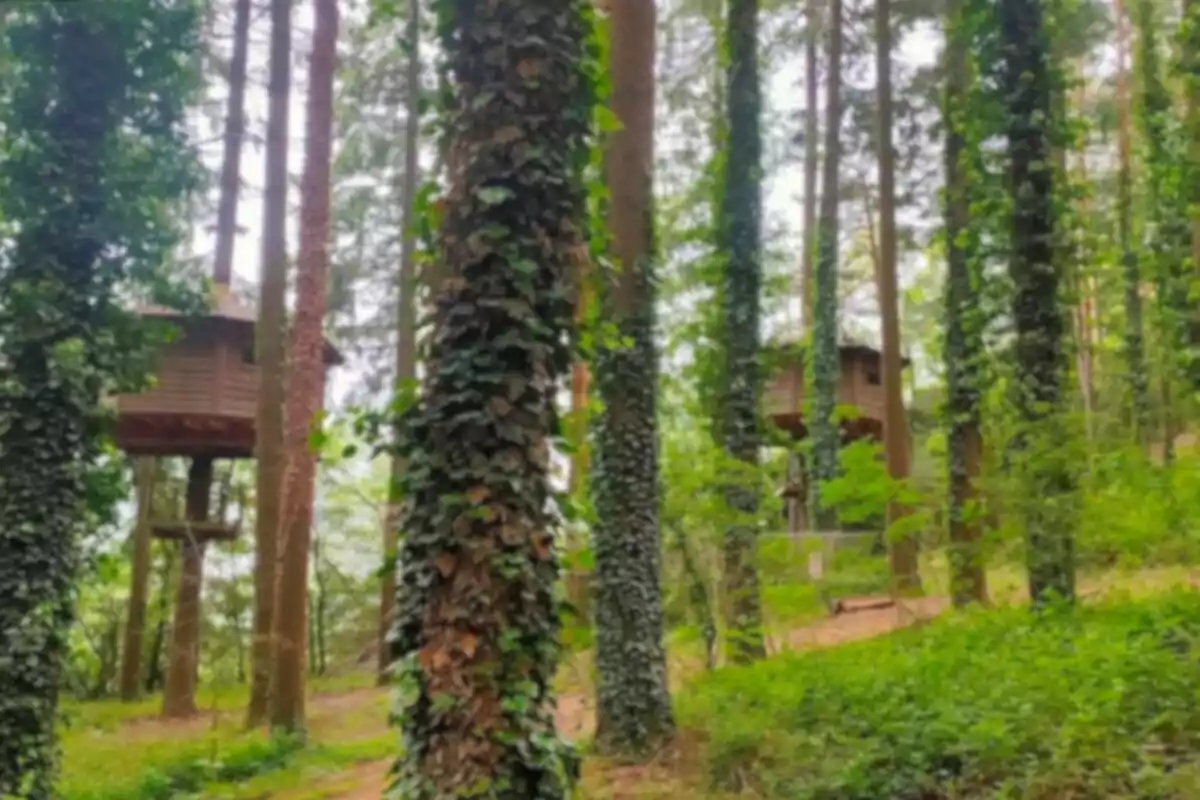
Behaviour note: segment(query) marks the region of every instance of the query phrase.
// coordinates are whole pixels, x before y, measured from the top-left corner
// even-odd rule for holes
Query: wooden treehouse
[[[162,307],[142,307],[137,313],[178,323],[181,335],[158,352],[153,386],[145,391],[113,397],[116,415],[115,444],[132,456],[189,458],[184,520],[148,520],[147,532],[154,537],[178,542],[181,552],[181,569],[163,701],[163,716],[180,718],[197,712],[194,697],[198,663],[204,552],[209,542],[238,539],[239,529],[209,515],[214,460],[251,458],[255,455],[257,402],[260,375],[255,356],[256,313],[232,295],[227,284],[217,283],[209,314],[193,317]],[[324,343],[326,366],[341,364],[341,356],[329,342]],[[144,584],[148,567],[135,563],[133,582]]]
[[[143,316],[178,321],[182,329],[180,338],[164,347],[158,356],[153,387],[140,393],[121,395],[115,399],[117,422],[115,439],[118,446],[130,455],[226,458],[251,458],[254,452],[259,372],[255,357],[256,311],[241,303],[225,286],[217,285],[210,314],[190,319],[175,310],[151,306],[138,309]],[[326,342],[326,364],[339,365],[343,359],[333,345]]]
[[[841,424],[843,443],[865,438],[882,439],[885,399],[882,376],[882,355],[880,351],[866,344],[844,339],[839,345],[839,369],[836,404],[854,408],[857,413],[851,418],[844,419]],[[782,366],[764,388],[764,411],[776,425],[798,441],[809,435],[804,414],[806,358],[801,345],[790,343],[768,347],[768,353]],[[790,532],[802,530],[806,515],[805,502],[807,494],[806,479],[798,459],[793,459],[789,466],[788,483],[781,493],[786,500]],[[911,361],[903,358],[901,367],[907,367]]]

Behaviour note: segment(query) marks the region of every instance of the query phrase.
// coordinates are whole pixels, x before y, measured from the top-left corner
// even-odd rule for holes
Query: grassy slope
[[[705,679],[679,700],[681,724],[704,735],[706,774],[712,785],[732,790],[752,790],[753,796],[821,800],[937,800],[941,798],[1192,798],[1200,795],[1193,757],[1200,745],[1200,596],[1183,590],[1144,600],[1112,600],[1080,610],[1038,618],[1019,608],[949,618],[927,627],[820,653],[784,656],[748,668],[724,670]]]
[[[1082,764],[1070,748],[1041,751],[1006,730],[1019,722],[1041,737],[1050,718],[1079,746],[1093,735],[1123,748],[1171,711],[1140,703],[1150,682],[1162,680],[1177,693],[1200,692],[1185,676],[1200,673],[1190,654],[1169,656],[1147,643],[1172,624],[1186,635],[1188,617],[1200,621],[1200,605],[1170,589],[1191,581],[1187,569],[1172,568],[1107,575],[1085,582],[1083,592],[1091,598],[1116,591],[1151,600],[1116,602],[1082,613],[1081,624],[1032,625],[1020,608],[948,619],[905,633],[820,654],[786,655],[748,669],[720,671],[704,677],[698,645],[688,635],[676,637],[672,649],[672,683],[685,732],[681,749],[644,768],[621,767],[590,758],[585,765],[585,796],[594,798],[716,796],[745,787],[775,797],[892,797],[875,782],[884,773],[915,787],[947,766],[939,752],[952,752],[970,770],[954,779],[965,788],[994,763],[1015,780],[1026,774],[1001,758],[1008,751],[1026,768],[1032,752],[1038,781],[1045,763]],[[65,730],[63,800],[153,800],[193,796],[222,800],[354,800],[381,795],[384,762],[395,750],[395,734],[386,728],[386,695],[363,687],[359,679],[318,685],[310,710],[310,748],[279,755],[268,749],[261,734],[241,731],[242,692],[203,694],[200,701],[216,711],[184,724],[154,721],[158,701],[137,704],[95,703],[69,707],[72,724]],[[585,652],[564,666],[559,687],[576,707],[571,733],[587,738],[591,664]],[[1001,569],[991,575],[993,591],[1003,602],[1021,599],[1019,571]],[[163,777],[182,774],[193,783],[200,764],[200,789],[163,793]],[[1098,795],[1025,792],[1018,784],[1008,795],[966,794],[962,797],[1089,797]],[[839,786],[832,794],[804,794],[801,784],[819,786],[822,779]],[[1115,727],[1111,704],[1121,699],[1129,717]],[[1153,795],[1160,798],[1200,797],[1200,783],[1194,793]],[[1129,635],[1140,624],[1154,635]],[[970,720],[966,737],[955,727]],[[1190,747],[1190,721],[1182,726]],[[961,753],[946,744],[962,740]],[[930,794],[920,800],[959,796]],[[1119,689],[1104,688],[1119,678]]]

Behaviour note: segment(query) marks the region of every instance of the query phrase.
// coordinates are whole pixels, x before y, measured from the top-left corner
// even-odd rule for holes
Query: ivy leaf
[[[511,199],[515,196],[511,189],[504,187],[491,186],[478,189],[475,194],[484,204],[491,206],[499,205]]]

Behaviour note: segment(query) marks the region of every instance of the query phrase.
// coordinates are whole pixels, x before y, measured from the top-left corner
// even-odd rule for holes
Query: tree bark
[[[164,547],[160,551],[162,555],[162,564],[158,574],[158,592],[156,606],[157,619],[154,635],[149,650],[149,661],[146,672],[144,691],[148,693],[156,691],[162,687],[164,681],[163,654],[167,641],[169,616],[171,612],[170,596],[177,548]]]
[[[1185,200],[1190,211],[1191,229],[1191,254],[1192,282],[1200,281],[1200,0],[1184,0],[1181,25],[1180,50],[1182,54],[1185,93],[1184,124],[1187,152],[1187,170],[1185,174]],[[1191,323],[1191,342],[1193,349],[1200,347],[1200,310],[1194,302]],[[1189,368],[1193,390],[1200,390],[1200,359],[1193,356]]]
[[[878,286],[882,333],[882,378],[884,394],[884,442],[887,471],[893,482],[907,481],[909,474],[909,437],[903,397],[902,368],[899,321],[895,205],[895,163],[893,139],[893,104],[891,70],[892,54],[891,0],[876,0],[877,80],[879,139],[878,165],[880,190]],[[889,559],[894,590],[904,594],[919,593],[921,586],[916,535],[908,534],[899,538],[889,537]],[[890,530],[912,512],[892,497],[887,504],[887,523]]]
[[[420,403],[411,412],[403,449],[413,466],[405,476],[406,499],[396,611],[399,703],[395,710],[404,742],[394,773],[393,794],[406,797],[465,797],[482,787],[497,800],[564,799],[579,762],[565,751],[554,731],[552,687],[557,658],[556,586],[558,575],[550,503],[551,437],[557,426],[554,395],[571,362],[567,336],[573,323],[570,285],[580,259],[580,233],[586,217],[585,169],[594,98],[587,52],[591,10],[588,0],[501,0],[448,16],[442,43],[455,82],[446,114],[453,136],[439,241],[446,267]]]
[[[837,476],[841,430],[833,418],[840,370],[838,343],[838,276],[839,184],[843,26],[841,0],[830,0],[828,20],[825,147],[815,283],[816,289],[812,343],[807,368],[806,384],[812,386],[808,427],[812,441],[812,467],[809,484],[810,497],[809,506],[817,531],[826,532],[837,528],[836,512],[821,501],[821,484]]]
[[[283,493],[284,442],[284,333],[286,312],[285,301],[288,268],[286,231],[288,183],[288,151],[292,0],[271,0],[271,27],[266,160],[258,331],[256,337],[259,374],[256,426],[256,456],[258,463],[256,483],[255,601],[252,652],[252,676],[247,721],[252,728],[266,720],[271,689],[275,591]]]
[[[135,460],[134,476],[137,510],[133,539],[130,594],[123,642],[119,684],[119,692],[122,700],[128,702],[136,700],[140,696],[141,661],[143,636],[146,619],[149,577],[151,564],[151,542],[150,519],[152,512],[152,498],[157,466],[155,459],[148,457],[141,457]]]
[[[805,11],[806,28],[805,57],[804,174],[802,288],[801,292],[804,333],[806,337],[812,333],[814,281],[814,261],[816,254],[817,232],[817,198],[819,115],[818,103],[819,85],[818,75],[819,57],[820,17],[818,5],[819,0],[806,0]]]
[[[404,138],[404,184],[399,192],[404,228],[400,236],[400,278],[397,296],[399,306],[396,311],[396,384],[409,383],[417,379],[417,236],[416,221],[413,217],[420,182],[421,88],[421,0],[409,0],[407,36],[410,48],[406,76],[408,95],[405,101]],[[401,454],[392,455],[392,468],[388,502],[388,512],[383,534],[384,571],[379,591],[379,652],[377,681],[381,687],[391,679],[392,647],[388,639],[392,626],[392,609],[396,601],[396,539],[401,516],[400,484],[404,477],[405,461]],[[398,422],[394,434],[397,444],[402,439]]]
[[[1004,60],[1003,89],[1007,105],[1006,134],[1012,195],[1010,277],[1014,286],[1012,309],[1016,330],[1015,357],[1015,403],[1019,427],[1012,452],[1027,483],[1024,507],[1030,594],[1036,606],[1056,596],[1071,602],[1075,594],[1074,541],[1066,513],[1075,482],[1063,457],[1061,407],[1064,321],[1060,306],[1060,264],[1056,263],[1056,220],[1050,126],[1055,124],[1048,48],[1041,4],[1034,0],[1000,0],[999,13]]]
[[[203,566],[206,543],[200,539],[190,538],[180,543],[181,568],[163,700],[162,715],[167,718],[182,718],[194,715],[197,711],[195,696],[200,650],[199,644],[202,609]],[[206,457],[197,457],[192,460],[187,477],[186,518],[189,522],[208,522],[209,502],[213,477],[213,459]]]
[[[244,111],[248,53],[251,0],[236,0],[232,58],[230,63],[229,94],[224,135],[222,169],[220,177],[220,198],[218,210],[216,252],[214,267],[214,282],[219,285],[231,284],[233,253],[237,227],[237,213],[240,190],[240,167],[245,125]]]
[[[726,34],[729,57],[727,79],[728,144],[724,190],[721,209],[720,248],[727,258],[724,287],[725,353],[725,395],[722,402],[724,447],[728,455],[757,469],[760,443],[758,425],[762,267],[761,262],[761,91],[758,67],[758,0],[729,0]],[[743,519],[732,525],[724,537],[724,576],[728,639],[726,651],[731,662],[745,663],[765,656],[765,648],[756,560],[755,525],[750,519],[757,513],[759,487],[736,479],[727,490],[728,506]]]
[[[592,485],[597,514],[595,530],[597,713],[596,746],[603,752],[641,758],[654,753],[674,731],[663,642],[659,497],[657,406],[658,353],[655,340],[653,210],[656,25],[656,6],[645,0],[610,0],[610,69],[613,91],[609,105],[622,127],[608,138],[604,169],[611,199],[608,222],[618,274],[616,285],[603,292],[604,315],[630,343],[628,347],[601,347],[597,359],[596,377],[604,408],[596,429],[596,462]]]
[[[297,274],[295,319],[291,327],[285,443],[288,460],[280,570],[275,605],[274,689],[271,699],[271,729],[303,732],[305,719],[305,651],[307,643],[308,574],[316,473],[316,455],[309,446],[310,434],[320,419],[325,388],[324,338],[323,334],[329,254],[331,169],[333,124],[333,90],[337,59],[338,15],[337,0],[316,0],[307,100],[306,146],[300,209],[300,247]]]
[[[954,0],[947,14],[945,66],[946,82],[944,111],[946,197],[944,206],[948,271],[945,308],[946,328],[945,352],[947,384],[948,444],[947,463],[949,494],[949,557],[952,599],[956,607],[987,602],[986,572],[982,551],[982,514],[972,507],[980,498],[976,485],[980,472],[983,444],[980,427],[981,365],[984,349],[976,311],[980,303],[967,242],[972,242],[970,227],[971,182],[966,157],[969,104],[971,34],[964,0]]]
[[[1121,256],[1124,287],[1125,325],[1125,353],[1131,402],[1132,426],[1135,441],[1144,449],[1149,445],[1151,431],[1149,385],[1145,353],[1141,291],[1141,279],[1138,258],[1133,247],[1132,115],[1128,71],[1128,25],[1123,0],[1113,0],[1116,23],[1116,96],[1118,131],[1118,175],[1117,220],[1118,246]]]

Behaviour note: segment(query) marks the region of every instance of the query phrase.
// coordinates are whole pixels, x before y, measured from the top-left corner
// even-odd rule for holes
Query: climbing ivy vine
[[[118,304],[125,292],[181,300],[159,272],[180,237],[178,201],[195,188],[196,161],[185,136],[184,110],[197,85],[198,5],[190,0],[131,0],[121,3],[50,3],[10,5],[6,10],[3,48],[6,70],[0,102],[0,205],[6,237],[0,269],[0,797],[50,799],[56,770],[57,698],[71,617],[78,541],[94,487],[93,468],[102,451],[101,393],[134,386],[146,364],[144,357],[157,332],[142,326]]]
[[[554,733],[552,685],[558,654],[555,584],[558,574],[549,483],[551,438],[560,431],[554,396],[572,358],[567,335],[573,321],[571,281],[587,251],[585,171],[590,161],[596,87],[601,62],[590,3],[585,0],[512,0],[483,4],[439,0],[433,7],[448,71],[445,122],[449,184],[440,208],[438,250],[446,273],[437,302],[425,380],[418,401],[406,411],[399,448],[410,467],[404,477],[396,625],[397,723],[402,733],[402,752],[396,763],[393,792],[411,800],[457,797],[552,800],[566,796],[578,761]]]

